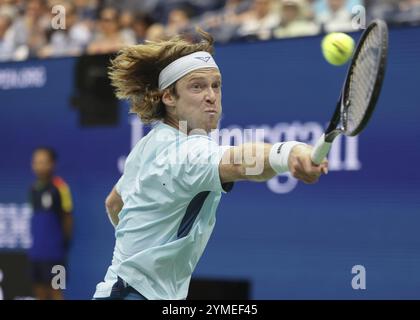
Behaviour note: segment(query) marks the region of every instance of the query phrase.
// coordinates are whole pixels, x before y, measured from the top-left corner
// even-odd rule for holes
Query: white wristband
[[[305,144],[300,142],[294,141],[285,142],[277,143],[273,145],[270,151],[269,157],[269,161],[270,165],[277,174],[280,174],[289,171],[288,162],[289,156],[291,151],[294,146],[301,144]]]

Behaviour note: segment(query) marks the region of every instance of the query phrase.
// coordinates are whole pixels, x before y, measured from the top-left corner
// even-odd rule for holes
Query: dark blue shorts
[[[61,265],[65,267],[66,267],[65,262],[63,261],[31,261],[30,264],[30,269],[32,281],[35,284],[44,284],[50,286],[51,284],[52,279],[56,274],[52,274],[52,270],[55,265]]]

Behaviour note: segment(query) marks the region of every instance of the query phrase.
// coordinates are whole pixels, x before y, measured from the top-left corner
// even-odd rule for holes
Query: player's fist
[[[312,147],[304,144],[300,144],[295,146],[290,153],[288,161],[289,171],[291,172],[292,176],[304,182],[309,184],[316,183],[322,173],[327,174],[328,172],[328,163],[325,159],[320,165],[316,165],[312,163],[311,157]]]

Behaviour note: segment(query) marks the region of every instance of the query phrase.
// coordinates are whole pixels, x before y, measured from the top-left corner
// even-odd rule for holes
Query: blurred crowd
[[[367,21],[374,18],[382,18],[391,23],[420,23],[420,0],[229,0],[76,0],[72,1],[60,0],[0,0],[0,61],[15,60],[23,60],[32,57],[53,57],[79,55],[84,53],[93,54],[112,53],[126,45],[141,43],[147,40],[159,41],[178,33],[192,31],[197,26],[213,34],[216,41],[223,43],[229,41],[279,38],[314,35],[324,32],[342,31],[346,32],[354,30],[354,19],[363,14],[361,6],[366,7]],[[59,19],[60,12],[65,14]],[[58,21],[58,27],[52,23]]]

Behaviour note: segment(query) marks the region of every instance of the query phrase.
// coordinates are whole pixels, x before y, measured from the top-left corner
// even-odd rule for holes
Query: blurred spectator
[[[304,13],[309,11],[307,3],[302,0],[281,0],[281,20],[280,25],[274,32],[274,36],[277,38],[314,35],[320,32],[320,28],[316,23],[312,21],[308,21]]]
[[[88,21],[93,21],[95,18],[96,13],[98,4],[97,5],[98,0],[73,0],[72,3],[74,4],[76,13],[79,19],[79,21],[87,22]]]
[[[224,0],[190,0],[189,2],[195,9],[196,14],[199,15],[203,14],[206,12],[213,11],[221,8],[224,6],[225,2]]]
[[[9,15],[0,12],[0,61],[5,61],[12,60],[14,55],[15,47],[15,37],[14,30],[12,24],[12,17]]]
[[[105,7],[111,7],[115,8],[120,11],[141,12],[151,14],[156,10],[157,6],[161,0],[104,0],[103,3]],[[167,0],[164,2],[173,2],[173,0]]]
[[[420,0],[404,0],[399,2],[399,12],[396,14],[393,22],[398,23],[403,23],[420,24]]]
[[[82,54],[89,42],[91,37],[91,33],[88,27],[85,23],[78,21],[78,18],[75,5],[69,2],[61,4],[65,9],[65,28],[63,29],[53,30],[48,44],[40,50],[38,55],[41,57],[58,56],[73,56]]]
[[[165,31],[165,27],[161,24],[159,23],[155,23],[148,28],[146,34],[146,40],[158,42],[159,41],[166,40],[167,38]]]
[[[108,7],[101,10],[100,15],[99,21],[97,24],[99,28],[92,43],[91,42],[86,51],[90,54],[103,54],[112,53],[117,51],[126,45],[131,45],[135,43],[134,39],[125,38],[121,31],[119,23],[119,15],[117,10],[113,8]]]
[[[189,7],[180,7],[174,9],[169,12],[168,19],[166,27],[166,33],[168,37],[170,37],[183,32],[187,31],[191,28],[190,19],[192,13]]]
[[[158,23],[166,24],[169,18],[170,12],[176,9],[180,9],[187,12],[187,14],[190,18],[197,15],[196,8],[191,4],[191,0],[159,0],[155,9],[151,14],[155,21],[160,22]]]
[[[237,33],[238,29],[242,23],[244,17],[243,13],[248,11],[252,3],[250,0],[227,0],[224,7],[217,11],[206,13],[200,17],[198,24],[204,29],[211,33],[216,41],[221,42],[227,42],[233,39]]]
[[[128,41],[132,41],[135,42],[135,34],[133,29],[134,17],[132,12],[125,10],[120,14],[119,18],[120,32],[123,38],[126,39],[131,39]]]
[[[271,36],[272,29],[278,26],[280,22],[280,19],[278,13],[278,8],[272,8],[276,4],[271,0],[254,0],[251,8],[248,12],[244,13],[242,17],[243,21],[238,31],[239,37],[251,38],[255,38],[263,40],[269,39]]]
[[[46,2],[43,0],[28,0],[26,4],[24,15],[17,21],[15,26],[16,30],[16,43],[20,45],[15,53],[15,57],[20,60],[35,56],[42,47],[46,45],[47,41],[47,31],[50,27],[50,16],[46,6]]]
[[[367,11],[370,19],[382,19],[395,24],[406,24],[415,25],[420,24],[420,0],[366,0]]]
[[[327,0],[328,7],[326,11],[316,14],[316,18],[319,24],[321,24],[326,32],[333,32],[342,31],[344,32],[353,31],[352,20],[352,12],[346,7],[347,1],[345,0]]]
[[[312,4],[312,10],[314,11],[315,15],[321,15],[328,11],[329,9],[328,0],[310,0],[309,2],[313,3]],[[353,8],[360,5],[364,5],[364,1],[360,0],[349,0],[345,1],[345,7],[348,12],[352,13]]]
[[[21,13],[22,9],[22,4],[20,4],[15,0],[0,0],[0,13],[6,14],[9,15],[12,19],[16,17],[17,15]]]
[[[30,188],[30,202],[33,209],[33,213],[31,225],[31,232],[33,241],[32,246],[29,250],[29,257],[31,264],[31,268],[33,287],[35,298],[42,300],[49,299],[59,300],[63,299],[62,292],[51,287],[52,275],[53,277],[52,269],[54,265],[66,266],[66,260],[72,235],[72,227],[73,223],[72,214],[72,200],[70,190],[64,180],[54,174],[56,159],[56,154],[53,149],[45,147],[39,147],[34,152],[32,158],[32,169],[36,177],[35,181]]]
[[[141,13],[137,13],[134,18],[133,24],[133,28],[135,39],[136,39],[136,43],[142,43],[146,40],[147,36],[148,29],[153,25],[153,21],[151,17],[149,15]]]

